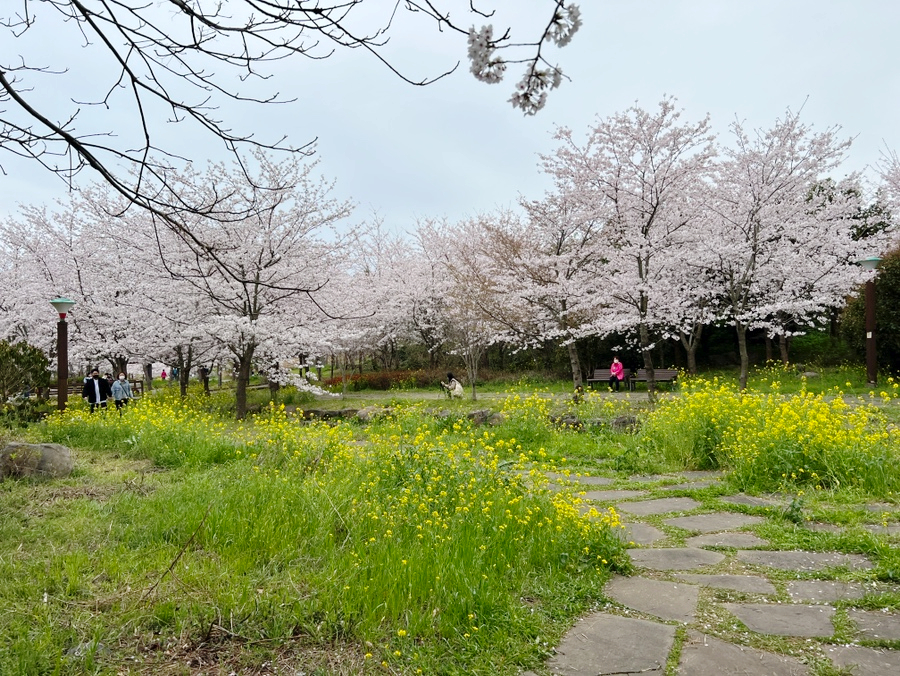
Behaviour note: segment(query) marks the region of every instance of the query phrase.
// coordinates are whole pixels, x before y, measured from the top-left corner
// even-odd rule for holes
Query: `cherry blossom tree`
[[[636,331],[648,376],[648,388],[652,396],[655,388],[653,355],[654,333],[662,322],[668,306],[677,301],[668,280],[668,267],[681,264],[676,252],[685,250],[685,238],[690,236],[691,224],[700,217],[699,200],[691,198],[704,184],[712,168],[715,152],[708,117],[696,123],[682,123],[673,98],[661,100],[657,112],[648,112],[636,106],[606,119],[600,120],[590,129],[586,143],[576,142],[570,129],[560,128],[555,136],[561,143],[556,152],[543,158],[544,169],[554,177],[558,190],[579,205],[579,210],[593,220],[602,223],[607,273],[595,291],[610,300],[610,311],[597,316],[597,330],[601,333]]]
[[[855,241],[852,217],[858,207],[855,200],[847,199],[848,190],[814,191],[840,165],[851,142],[838,139],[836,127],[817,134],[790,110],[769,129],[748,133],[739,121],[732,125],[733,146],[722,149],[725,157],[716,179],[715,198],[711,203],[716,222],[708,237],[697,243],[705,248],[704,259],[715,261],[712,270],[725,289],[725,320],[736,328],[741,362],[740,386],[746,387],[749,365],[746,331],[762,327],[773,333],[785,333],[788,322],[808,323],[852,290],[865,274],[851,263],[878,243],[873,241]]]

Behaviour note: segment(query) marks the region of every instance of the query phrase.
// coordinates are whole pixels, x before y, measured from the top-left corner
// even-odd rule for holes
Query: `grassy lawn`
[[[576,406],[565,383],[479,388],[479,401],[448,401],[436,390],[349,393],[347,397],[311,402],[288,391],[280,394],[282,402],[241,423],[228,418],[228,394],[178,400],[174,387],[147,398],[124,414],[89,415],[79,408],[26,429],[20,436],[66,444],[76,450],[76,471],[70,478],[52,481],[6,480],[0,483],[0,608],[0,673],[21,674],[385,674],[513,674],[537,669],[576,616],[603,603],[602,587],[612,571],[629,571],[614,511],[594,509],[588,516],[578,488],[556,478],[563,490],[551,490],[545,475],[600,474],[627,488],[634,475],[717,468],[727,471],[728,486],[687,493],[712,505],[725,489],[790,495],[792,508],[764,528],[773,545],[868,554],[876,564],[872,578],[900,579],[900,557],[889,539],[863,529],[891,518],[900,494],[897,397],[890,381],[872,397],[859,385],[863,373],[839,368],[805,380],[789,370],[757,371],[747,394],[737,393],[729,377],[687,380],[652,407],[644,393],[591,392]],[[392,414],[363,422],[307,423],[292,415],[291,408],[355,408],[390,406]],[[843,534],[797,530],[797,519],[850,526]],[[503,413],[489,425],[475,425],[466,415],[480,407]],[[625,415],[639,419],[637,432],[612,423]],[[866,507],[884,503],[884,514]]]

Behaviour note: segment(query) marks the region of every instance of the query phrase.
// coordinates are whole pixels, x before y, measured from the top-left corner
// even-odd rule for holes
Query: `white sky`
[[[884,148],[900,150],[900,129],[896,122],[900,106],[900,1],[890,0],[580,0],[584,25],[567,47],[546,52],[572,78],[551,94],[548,106],[535,117],[525,117],[506,102],[520,76],[514,65],[503,84],[489,86],[478,82],[467,71],[464,36],[438,35],[423,18],[404,16],[396,22],[387,54],[411,78],[432,76],[460,61],[458,72],[426,88],[406,85],[361,50],[341,53],[325,61],[292,60],[278,64],[269,86],[298,102],[271,109],[227,108],[220,112],[233,128],[276,138],[286,133],[296,145],[317,137],[321,172],[337,180],[337,194],[357,201],[360,220],[377,211],[391,228],[409,229],[417,216],[458,218],[498,207],[514,206],[520,195],[538,199],[550,183],[538,170],[538,154],[553,150],[552,132],[557,124],[584,134],[596,116],[606,117],[635,103],[652,110],[665,93],[676,96],[688,121],[710,114],[714,128],[723,139],[736,115],[753,127],[768,127],[789,107],[819,131],[838,124],[846,137],[856,137],[845,170],[861,170],[876,163]],[[15,213],[17,203],[46,202],[65,192],[58,179],[0,150],[5,176],[0,176],[0,213]],[[530,21],[546,19],[548,0],[499,0],[498,4],[525,39]],[[208,141],[172,136],[180,150],[198,159],[217,155],[216,147]],[[445,5],[468,5],[461,0],[446,0]]]

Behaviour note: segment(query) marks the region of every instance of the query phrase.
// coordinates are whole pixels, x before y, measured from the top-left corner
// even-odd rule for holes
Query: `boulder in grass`
[[[393,409],[373,405],[354,412],[357,419],[361,422],[367,423],[377,418],[388,416],[393,414]]]
[[[638,426],[638,420],[636,416],[630,415],[623,415],[617,417],[611,421],[610,425],[613,431],[625,433],[632,433],[636,431]]]
[[[20,442],[7,442],[0,452],[0,477],[33,477],[56,478],[69,476],[74,468],[74,460],[70,449],[59,444],[48,443],[38,444],[31,444]]]

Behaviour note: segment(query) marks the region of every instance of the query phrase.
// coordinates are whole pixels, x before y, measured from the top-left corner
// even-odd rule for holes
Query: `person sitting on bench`
[[[610,377],[609,381],[610,389],[614,387],[616,392],[620,391],[620,383],[623,377],[623,372],[624,368],[617,356],[615,356],[610,368]]]

